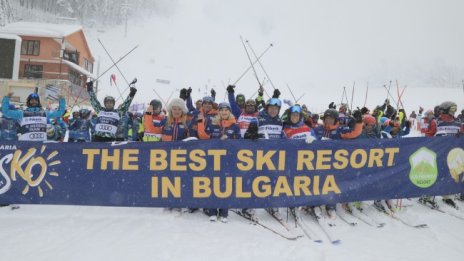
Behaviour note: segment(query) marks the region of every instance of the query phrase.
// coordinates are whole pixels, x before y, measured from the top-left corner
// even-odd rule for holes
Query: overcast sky
[[[260,53],[271,43],[275,44],[262,59],[262,64],[276,87],[285,90],[288,83],[297,96],[308,90],[331,89],[338,100],[344,86],[351,88],[354,82],[363,93],[368,81],[371,87],[379,87],[393,79],[409,87],[436,86],[461,86],[464,75],[464,15],[464,0],[361,0],[339,1],[330,0],[312,1],[276,1],[272,0],[244,1],[185,0],[181,1],[160,1],[171,11],[163,15],[155,14],[148,18],[137,16],[129,24],[128,38],[123,38],[123,28],[116,28],[98,36],[105,41],[116,57],[122,56],[124,52],[139,44],[139,49],[121,65],[128,78],[139,77],[140,82],[153,94],[150,88],[157,88],[163,96],[168,96],[172,90],[189,86],[196,88],[214,87],[222,92],[222,86],[234,81],[250,65],[239,36],[249,40],[256,53]],[[251,71],[238,84],[238,90],[250,96],[257,87],[257,81]],[[110,63],[98,45],[94,44],[95,53],[100,56],[103,71]],[[257,76],[262,80],[266,75],[256,63]],[[169,85],[156,84],[155,79],[165,79],[171,81]],[[267,82],[268,91],[272,93],[272,86]]]

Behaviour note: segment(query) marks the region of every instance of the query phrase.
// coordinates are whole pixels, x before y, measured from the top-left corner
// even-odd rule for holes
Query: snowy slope
[[[2,260],[219,260],[403,260],[460,260],[464,254],[461,243],[464,238],[464,221],[416,205],[406,208],[410,215],[428,224],[429,228],[417,229],[408,227],[388,217],[382,218],[387,224],[382,228],[370,227],[360,222],[355,228],[343,224],[333,229],[342,241],[340,245],[333,245],[327,242],[315,243],[305,238],[301,238],[296,241],[289,241],[259,227],[231,212],[228,224],[210,222],[206,216],[198,212],[193,214],[173,212],[161,209],[139,208],[117,208],[54,206],[23,206],[18,210],[0,209],[0,233]],[[274,226],[278,229],[279,225],[275,222]],[[288,225],[293,226],[293,221]]]

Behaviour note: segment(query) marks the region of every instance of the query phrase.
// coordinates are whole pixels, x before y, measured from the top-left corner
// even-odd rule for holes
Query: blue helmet
[[[202,103],[202,104],[205,103],[214,103],[214,99],[210,96],[205,96],[204,98],[203,96]]]
[[[36,99],[38,102],[38,103],[37,107],[41,107],[39,95],[38,94],[34,92],[35,93],[31,93],[27,98],[27,100],[26,104],[28,107],[32,107],[30,103],[30,102],[32,99]]]
[[[218,110],[221,110],[222,108],[226,108],[230,111],[231,111],[231,107],[229,103],[227,102],[221,102],[218,106]]]
[[[302,108],[298,105],[294,105],[290,107],[290,112],[293,113],[302,113]]]
[[[266,106],[276,106],[280,108],[281,107],[281,103],[280,99],[276,98],[272,98],[268,100],[266,104]]]

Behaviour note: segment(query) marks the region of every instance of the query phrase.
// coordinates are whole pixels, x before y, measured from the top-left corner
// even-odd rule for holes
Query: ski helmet
[[[236,102],[238,105],[242,105],[245,104],[245,96],[242,94],[237,94],[236,97]]]
[[[254,113],[258,111],[258,109],[256,101],[253,99],[248,99],[247,101],[246,99],[245,105],[245,109],[246,113]],[[246,108],[247,106],[251,106],[253,107],[253,111],[247,111]]]
[[[445,114],[449,114],[454,115],[457,109],[457,104],[451,101],[446,101],[442,103],[441,103],[439,108],[440,108],[441,113]]]
[[[27,98],[27,100],[26,104],[28,107],[32,107],[31,103],[29,102],[33,99],[34,99],[38,101],[38,105],[35,107],[41,107],[39,95],[38,94],[34,92],[35,93],[31,93]]]
[[[104,99],[104,104],[108,103],[112,103],[113,105],[113,109],[115,105],[115,101],[114,97],[110,96],[106,96]],[[106,105],[105,106],[106,108]]]
[[[90,115],[90,110],[84,108],[80,110],[79,113],[81,119],[88,119]]]
[[[162,104],[159,100],[155,99],[154,99],[148,104],[150,105],[154,108],[152,109],[157,109],[161,110],[162,108]]]
[[[339,117],[339,114],[337,110],[335,109],[327,109],[324,113],[323,118],[324,120],[327,116],[328,117],[335,119],[335,122],[337,122]]]
[[[268,100],[266,104],[266,108],[268,106],[276,106],[280,108],[281,106],[281,101],[277,98],[272,98]]]

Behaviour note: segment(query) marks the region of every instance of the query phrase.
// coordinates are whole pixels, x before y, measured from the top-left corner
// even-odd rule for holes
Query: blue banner
[[[464,138],[448,137],[410,138],[387,140],[319,141],[308,144],[300,140],[261,140],[257,141],[243,140],[231,140],[227,141],[209,140],[183,142],[123,143],[68,143],[0,142],[0,204],[45,204],[158,207],[208,207],[253,208],[306,206],[368,200],[417,197],[423,195],[444,195],[464,192]]]

